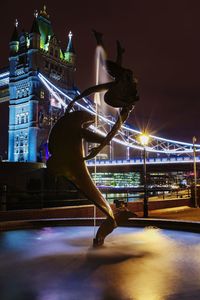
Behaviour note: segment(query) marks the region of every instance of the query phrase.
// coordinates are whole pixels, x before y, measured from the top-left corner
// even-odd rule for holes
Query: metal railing
[[[32,209],[38,209],[56,207],[73,206],[82,205],[86,205],[91,204],[82,194],[75,190],[61,190],[57,191],[53,190],[47,190],[43,189],[31,191],[11,191],[7,190],[7,186],[3,185],[0,189],[0,207],[1,211],[11,210]],[[142,186],[140,189],[136,190],[126,188],[126,189],[108,191],[102,190],[102,192],[106,200],[110,203],[114,203],[115,200],[119,200],[128,203],[128,202],[143,201],[143,197],[144,195]],[[148,188],[147,190],[149,201],[154,201],[185,198],[191,198],[191,188],[183,189],[179,188],[175,189],[157,189]]]

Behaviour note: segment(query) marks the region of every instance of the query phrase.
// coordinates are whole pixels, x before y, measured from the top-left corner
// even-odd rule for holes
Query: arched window
[[[24,115],[25,114],[21,115],[21,124],[24,124],[25,122],[25,116]]]

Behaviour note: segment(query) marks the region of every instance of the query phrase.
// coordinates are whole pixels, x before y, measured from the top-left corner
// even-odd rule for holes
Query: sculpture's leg
[[[118,226],[125,225],[129,218],[133,217],[137,217],[137,215],[125,207],[125,204],[124,206],[120,206],[114,213],[115,221],[109,217],[101,224],[98,230],[95,238],[93,241],[93,246],[96,247],[102,246],[106,237],[107,236]]]
[[[97,232],[95,239],[93,241],[93,246],[96,247],[102,246],[107,235],[108,235],[117,227],[116,222],[112,219],[108,217],[100,226]]]

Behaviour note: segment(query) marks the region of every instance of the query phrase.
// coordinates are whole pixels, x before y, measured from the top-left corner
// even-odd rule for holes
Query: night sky
[[[195,134],[200,144],[200,124],[199,120],[200,110],[200,2],[196,0],[137,0],[125,0],[121,1],[105,0],[98,1],[92,0],[78,1],[74,0],[56,1],[17,1],[2,1],[1,6],[1,21],[0,32],[1,42],[0,67],[8,65],[8,45],[13,29],[14,18],[18,18],[20,27],[28,31],[32,24],[34,8],[40,10],[45,3],[53,25],[54,32],[61,41],[63,47],[66,47],[68,30],[73,31],[73,37],[77,58],[76,86],[82,90],[94,84],[94,59],[95,41],[91,32],[92,28],[104,33],[104,38],[109,58],[115,59],[115,42],[118,38],[126,50],[124,56],[124,66],[132,69],[139,82],[138,86],[140,99],[130,120],[134,127],[140,129],[147,127],[150,132],[158,136],[190,142]],[[0,109],[2,119],[3,105]],[[3,124],[1,118],[0,126]]]

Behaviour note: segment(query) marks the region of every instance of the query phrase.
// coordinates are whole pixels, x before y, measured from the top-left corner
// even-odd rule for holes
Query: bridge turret
[[[10,49],[10,56],[16,55],[17,51],[18,53],[19,47],[19,40],[18,25],[18,21],[16,18],[14,30],[12,35],[11,38],[9,45]]]
[[[21,33],[19,35],[19,54],[25,54],[27,51],[29,47],[29,36],[28,32],[27,32],[23,29]]]
[[[57,119],[63,112],[58,106],[54,106],[53,96],[45,91],[38,77],[38,73],[42,73],[48,77],[54,83],[69,93],[74,95],[74,85],[75,57],[75,53],[72,41],[72,35],[70,32],[67,49],[63,51],[60,43],[53,31],[49,15],[45,5],[39,13],[35,12],[30,32],[23,31],[18,33],[18,22],[16,22],[13,34],[10,43],[10,47],[11,53],[9,57],[9,92],[10,96],[9,115],[9,138],[8,161],[29,161],[33,162],[46,160],[46,146],[50,128]]]
[[[54,35],[51,23],[50,18],[47,12],[47,11],[45,4],[43,8],[40,12],[37,17],[37,22],[40,33],[40,48],[46,51],[48,51],[49,47],[49,42],[52,36]]]
[[[35,11],[34,16],[34,18],[31,30],[29,35],[30,39],[30,49],[40,49],[40,34],[41,36],[38,23],[37,19],[38,15],[38,13],[39,12]]]

